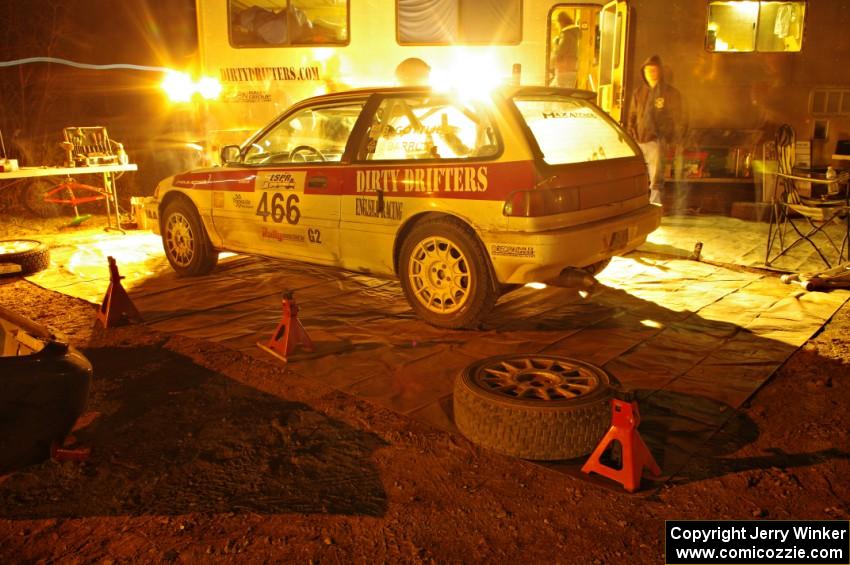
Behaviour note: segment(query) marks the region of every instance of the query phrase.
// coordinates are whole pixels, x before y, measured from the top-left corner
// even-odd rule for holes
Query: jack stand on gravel
[[[84,462],[89,459],[91,452],[91,447],[73,447],[64,444],[60,445],[55,441],[51,446],[50,451],[51,459],[58,462],[65,462],[69,461],[80,462]]]
[[[102,303],[96,316],[106,329],[117,325],[125,319],[131,321],[142,322],[143,319],[120,282],[124,277],[120,275],[115,261],[113,257],[109,255],[108,259],[110,272],[110,283]]]
[[[639,488],[644,467],[647,467],[654,476],[661,475],[661,470],[637,430],[640,420],[637,402],[620,400],[615,398],[612,402],[612,423],[611,427],[581,469],[585,473],[589,474],[593,472],[614,480],[622,484],[628,492],[635,492]],[[619,443],[621,451],[620,464],[618,468],[611,466],[602,461],[603,455],[615,442]]]
[[[302,346],[305,351],[314,351],[312,341],[297,317],[298,309],[291,291],[283,292],[282,304],[284,309],[282,319],[270,340],[265,344],[257,342],[257,346],[285,362],[286,362],[298,346]]]
[[[84,462],[88,460],[91,454],[91,448],[86,446],[81,446],[77,445],[77,440],[73,433],[88,426],[102,414],[98,412],[87,412],[79,417],[71,431],[68,435],[61,443],[57,441],[52,442],[50,449],[50,455],[53,460],[59,462],[65,462],[69,461],[78,462]]]

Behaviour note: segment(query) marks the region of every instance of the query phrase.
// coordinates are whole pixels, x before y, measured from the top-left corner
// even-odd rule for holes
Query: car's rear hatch
[[[528,136],[530,146],[535,154],[536,184],[531,190],[518,190],[506,203],[506,215],[513,218],[536,218],[535,227],[544,229],[561,225],[590,222],[622,215],[648,206],[648,179],[645,165],[638,146],[622,128],[583,95],[550,89],[519,90],[511,99]]]

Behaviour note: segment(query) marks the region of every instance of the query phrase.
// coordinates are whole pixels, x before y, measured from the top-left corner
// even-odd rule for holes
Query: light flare
[[[81,278],[96,279],[108,276],[107,257],[115,257],[123,274],[128,276],[127,284],[141,280],[141,278],[153,275],[156,268],[165,262],[160,238],[152,233],[140,233],[120,238],[112,238],[107,236],[85,247],[81,247],[71,255],[65,266],[68,271]]]
[[[202,77],[196,84],[196,91],[205,99],[211,100],[216,99],[219,97],[222,91],[222,85],[217,79],[210,77]]]
[[[165,91],[171,101],[176,102],[186,102],[190,101],[194,92],[194,84],[188,74],[175,71],[167,72],[161,84],[162,89]]]
[[[195,94],[199,94],[202,98],[210,100],[218,98],[221,94],[222,88],[221,82],[212,77],[201,77],[199,80],[195,81],[186,73],[175,71],[168,71],[161,84],[162,89],[164,90],[172,102],[189,102]]]
[[[438,91],[453,93],[464,99],[480,100],[487,99],[492,91],[503,83],[504,79],[500,77],[498,59],[492,50],[478,51],[472,51],[462,48],[456,48],[451,65],[445,68],[432,68],[430,81],[432,88]]]

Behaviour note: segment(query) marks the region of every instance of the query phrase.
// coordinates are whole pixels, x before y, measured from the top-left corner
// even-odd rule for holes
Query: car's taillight
[[[506,201],[503,210],[504,215],[519,217],[534,217],[558,214],[578,210],[579,206],[577,189],[573,188],[538,189],[514,192]]]

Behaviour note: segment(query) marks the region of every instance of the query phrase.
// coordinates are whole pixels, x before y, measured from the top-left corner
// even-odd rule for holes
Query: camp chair
[[[795,147],[796,141],[793,129],[786,124],[778,129],[775,142],[777,167],[768,235],[765,263],[768,266],[804,242],[811,246],[829,269],[833,266],[830,256],[837,264],[848,260],[848,243],[850,239],[850,203],[847,192],[847,183],[850,178],[850,171],[844,172],[834,178],[817,178],[810,170],[795,168]]]

